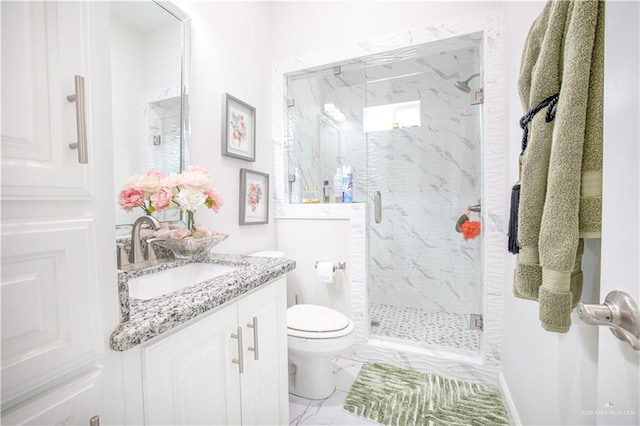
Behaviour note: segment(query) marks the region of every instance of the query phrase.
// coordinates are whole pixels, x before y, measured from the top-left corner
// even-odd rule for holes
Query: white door
[[[2,423],[42,422],[51,424],[88,423],[90,416],[102,414],[105,353],[108,331],[117,325],[117,301],[116,288],[111,161],[108,33],[102,33],[109,17],[106,6],[91,7],[85,2],[44,2],[2,1],[2,118],[1,141],[2,197],[2,308]],[[69,148],[69,144],[77,142],[76,103],[66,99],[75,92],[75,75],[85,76],[85,111],[89,164],[79,164],[77,151]],[[106,35],[107,45],[100,42],[100,34]]]
[[[608,293],[615,290],[626,291],[640,304],[640,261],[638,216],[640,212],[639,190],[640,186],[640,161],[639,102],[640,2],[608,2],[606,9],[605,42],[605,89],[603,218],[600,304]],[[600,327],[599,334],[597,407],[593,408],[598,415],[598,424],[615,424],[640,425],[640,352],[634,350],[627,344],[614,337],[607,327]]]
[[[243,327],[244,345],[244,372],[241,376],[242,410],[242,425],[257,425],[284,424],[288,423],[288,381],[286,307],[286,278],[280,278],[279,280],[238,301],[238,326]]]

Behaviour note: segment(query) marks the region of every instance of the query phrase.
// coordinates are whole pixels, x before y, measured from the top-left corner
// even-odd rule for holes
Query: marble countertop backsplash
[[[269,258],[252,256],[221,254],[211,254],[195,260],[178,260],[162,259],[158,265],[135,271],[118,271],[118,287],[120,302],[121,322],[110,336],[110,348],[115,351],[125,351],[157,336],[232,300],[296,268],[295,261],[284,258]],[[148,300],[142,300],[129,297],[128,279],[151,274],[195,262],[202,262],[236,266],[241,267],[236,270],[203,282]]]

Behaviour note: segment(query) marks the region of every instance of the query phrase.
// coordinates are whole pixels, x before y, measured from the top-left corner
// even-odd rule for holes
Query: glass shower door
[[[289,105],[285,119],[288,156],[288,175],[295,175],[297,170],[300,186],[291,185],[288,192],[297,187],[303,193],[289,202],[313,202],[303,194],[308,191],[322,193],[325,181],[333,191],[335,172],[348,164],[354,172],[354,202],[364,201],[365,194],[363,174],[365,170],[365,144],[362,129],[362,107],[364,96],[364,71],[362,66],[351,64],[348,66],[340,66],[306,71],[302,73],[287,76],[287,94]],[[328,201],[324,201],[322,196],[317,196],[318,202],[332,202],[336,201],[330,196]],[[342,194],[341,185],[336,192]]]
[[[478,204],[481,197],[481,158],[480,105],[470,105],[470,96],[453,83],[480,71],[479,48],[471,46],[432,54],[418,50],[413,57],[366,66],[366,100],[364,110],[364,130],[366,134],[368,203],[371,208],[369,235],[369,286],[370,332],[373,337],[408,342],[422,346],[437,346],[464,352],[479,353],[480,331],[470,329],[470,314],[481,314],[481,237],[466,241],[455,229],[456,222],[470,204]],[[470,220],[480,221],[479,213],[470,213]]]

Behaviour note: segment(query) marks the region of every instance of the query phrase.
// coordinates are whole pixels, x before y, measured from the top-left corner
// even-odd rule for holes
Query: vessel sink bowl
[[[208,263],[192,263],[159,272],[128,279],[130,297],[145,300],[151,299],[212,279],[216,277],[239,269],[241,267],[218,264]]]

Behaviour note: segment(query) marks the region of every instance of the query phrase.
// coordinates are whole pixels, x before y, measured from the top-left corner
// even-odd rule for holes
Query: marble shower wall
[[[480,106],[469,104],[470,95],[455,88],[454,83],[481,71],[480,49],[481,36],[466,36],[455,43],[450,40],[441,41],[440,49],[433,45],[413,52],[401,52],[398,59],[391,62],[379,55],[343,65],[340,74],[334,76],[333,67],[289,77],[288,94],[296,102],[288,111],[290,141],[289,170],[299,167],[306,185],[312,186],[327,179],[331,182],[338,164],[349,164],[353,166],[355,199],[373,206],[373,191],[381,191],[383,204],[382,224],[372,223],[369,238],[369,303],[421,308],[435,311],[465,314],[481,312],[481,254],[480,240],[465,241],[453,226],[468,204],[477,204],[481,197],[481,173]],[[365,133],[363,129],[363,108],[419,100],[421,108],[421,126]],[[343,123],[332,122],[321,114],[325,103],[333,103],[347,117]],[[479,87],[481,78],[470,81],[471,87]],[[479,220],[479,215],[473,213],[472,220]]]
[[[306,218],[311,229],[317,219],[349,218],[352,232],[336,243],[341,244],[350,240],[351,251],[350,264],[351,307],[351,317],[355,327],[354,359],[385,362],[405,367],[493,385],[498,385],[498,369],[501,357],[505,257],[508,190],[513,183],[507,180],[505,164],[508,142],[505,138],[506,101],[505,78],[505,17],[501,9],[495,9],[378,36],[353,42],[346,42],[338,47],[316,50],[304,55],[292,57],[274,66],[272,70],[272,112],[274,155],[273,195],[277,218]],[[288,203],[287,176],[291,152],[288,143],[289,136],[285,120],[287,110],[283,106],[283,101],[288,95],[286,80],[288,76],[301,74],[313,69],[326,69],[333,64],[349,64],[358,58],[369,57],[391,51],[441,43],[448,40],[470,37],[476,38],[479,32],[482,36],[484,99],[481,116],[483,140],[481,153],[482,175],[483,231],[478,243],[482,248],[482,301],[483,327],[479,356],[463,356],[453,352],[430,348],[417,348],[372,338],[370,331],[369,302],[369,248],[365,241],[367,224],[372,220],[370,206],[358,203],[352,204],[293,205]]]

